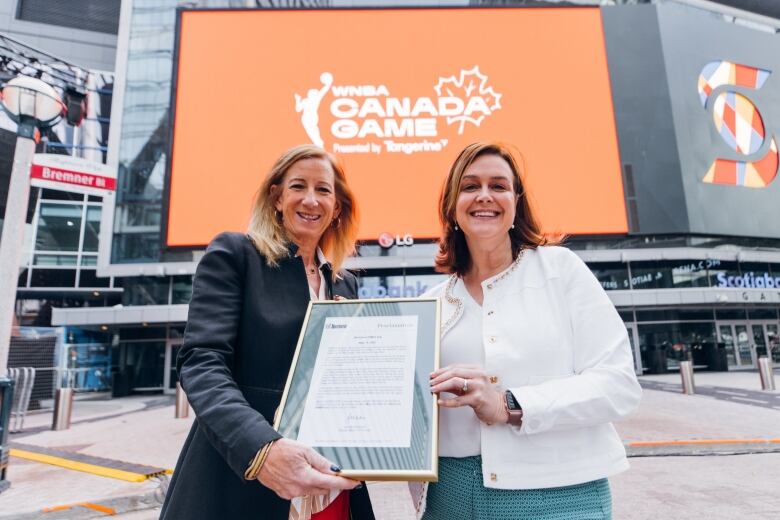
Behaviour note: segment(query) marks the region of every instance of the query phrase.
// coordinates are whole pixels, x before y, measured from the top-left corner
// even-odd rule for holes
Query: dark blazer
[[[160,516],[163,520],[232,520],[245,519],[288,520],[289,503],[256,481],[246,481],[242,476],[258,450],[265,444],[280,437],[270,424],[282,395],[310,296],[302,259],[294,256],[296,248],[292,246],[290,257],[282,259],[278,267],[269,267],[246,235],[224,232],[217,236],[208,247],[196,270],[184,339],[177,361],[180,380],[197,417],[182,449]],[[324,266],[328,294],[356,298],[357,284],[355,277],[346,271],[332,283],[328,266]],[[374,519],[365,487],[351,492],[350,500],[353,519]]]

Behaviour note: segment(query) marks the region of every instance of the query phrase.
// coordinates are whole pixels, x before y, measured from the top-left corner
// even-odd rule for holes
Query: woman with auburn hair
[[[477,143],[465,147],[452,165],[439,204],[443,228],[436,268],[452,276],[427,294],[442,297],[441,368],[431,374],[431,391],[440,395],[439,482],[428,486],[425,520],[492,519],[611,519],[611,497],[606,478],[628,468],[625,451],[611,422],[635,411],[642,394],[634,374],[628,337],[623,322],[597,280],[583,262],[568,249],[553,245],[542,233],[527,196],[517,161],[505,144]]]
[[[160,519],[248,519],[345,520],[351,517],[373,519],[367,491],[360,483],[337,475],[340,469],[309,447],[281,436],[270,424],[279,405],[309,300],[357,297],[356,277],[341,268],[345,259],[353,252],[357,230],[357,207],[344,173],[334,156],[315,146],[305,145],[289,149],[277,160],[256,195],[248,233],[221,233],[210,243],[196,270],[184,341],[176,360],[180,381],[197,416],[183,448],[161,512]]]

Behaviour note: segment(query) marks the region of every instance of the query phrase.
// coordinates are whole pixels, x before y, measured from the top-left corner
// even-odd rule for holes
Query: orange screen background
[[[427,9],[284,11],[260,10],[214,11],[182,11],[181,18],[167,236],[168,246],[203,246],[220,230],[246,230],[253,195],[275,159],[292,145],[311,142],[298,114],[294,96],[322,86],[321,73],[331,72],[334,85],[384,85],[392,97],[435,97],[438,80],[477,67],[487,79],[484,85],[500,95],[500,106],[477,125],[465,122],[461,136],[458,124],[447,124],[445,117],[436,117],[436,137],[389,138],[397,142],[448,141],[440,152],[340,154],[361,211],[360,239],[376,239],[382,232],[434,239],[440,232],[436,208],[441,186],[452,161],[464,146],[474,141],[497,140],[514,145],[522,154],[526,169],[525,180],[545,232],[575,234],[626,233],[627,225],[608,72],[600,12],[597,8],[549,8],[541,9]],[[332,151],[334,145],[385,141],[375,136],[337,140],[331,135],[333,90],[319,103],[319,125],[325,148]]]

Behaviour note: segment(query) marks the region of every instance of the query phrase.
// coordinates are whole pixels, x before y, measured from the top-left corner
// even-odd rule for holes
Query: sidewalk
[[[37,433],[17,433],[10,436],[11,443],[20,443],[127,462],[172,469],[192,422],[192,413],[188,419],[174,419],[173,396],[147,396],[100,401],[75,401],[71,428],[63,431],[50,431],[51,414],[44,413],[28,416],[24,427],[33,431],[45,426],[47,430]],[[8,471],[11,488],[0,494],[0,518],[86,518],[106,515],[98,506],[114,509],[118,512],[159,505],[161,498],[160,479],[151,479],[140,482],[130,482],[23,459],[12,456]],[[47,513],[42,511],[62,506],[81,503],[90,504],[86,507]],[[37,513],[32,516],[20,513]]]
[[[780,495],[776,488],[780,478],[780,409],[698,395],[690,396],[670,392],[646,389],[638,414],[616,425],[631,457],[632,470],[611,479],[616,519],[644,519],[707,518],[711,520],[776,518],[780,511]],[[175,420],[172,396],[149,396],[100,401],[75,401],[73,426],[68,431],[34,431],[49,426],[51,414],[31,415],[24,425],[33,431],[11,435],[11,442],[163,468],[173,468],[193,418]],[[129,482],[13,457],[9,469],[10,489],[0,495],[0,519],[23,519],[100,518],[113,511],[121,518],[144,520],[156,518],[167,479],[149,479],[142,482]],[[403,484],[387,483],[368,485],[381,519],[406,520],[412,518],[405,505]],[[696,385],[703,391],[718,387],[741,391],[758,390],[758,375],[754,371],[716,374],[696,373]],[[679,385],[679,374],[642,377],[644,384]],[[765,395],[780,402],[780,392]],[[661,444],[649,447],[640,445],[648,442]],[[775,438],[775,443],[758,443]],[[722,456],[729,453],[745,453],[741,455]],[[699,444],[677,444],[681,441]]]

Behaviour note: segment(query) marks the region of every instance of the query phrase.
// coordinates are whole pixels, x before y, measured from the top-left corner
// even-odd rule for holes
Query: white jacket
[[[521,429],[505,425],[481,425],[481,453],[483,465],[483,482],[486,487],[505,489],[532,489],[572,485],[610,476],[628,468],[624,447],[611,423],[632,413],[640,403],[641,389],[635,377],[626,327],[600,284],[579,257],[564,247],[542,247],[526,251],[520,265],[505,278],[492,285],[493,278],[483,282],[482,333],[486,373],[498,377],[497,386],[513,391],[525,414]],[[446,324],[459,308],[444,298],[447,281],[429,290],[425,295],[442,297],[442,323]],[[446,349],[446,330],[442,330],[442,348]]]

